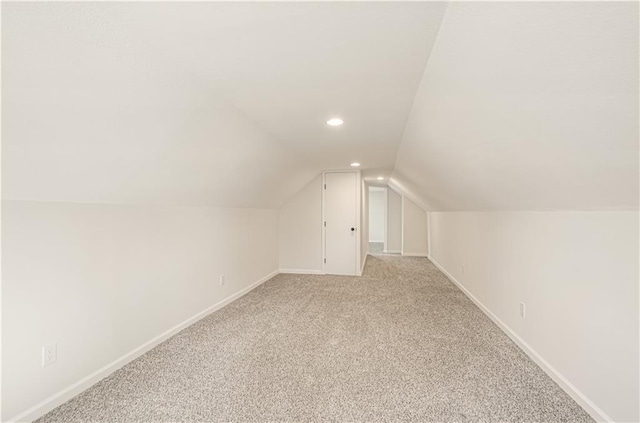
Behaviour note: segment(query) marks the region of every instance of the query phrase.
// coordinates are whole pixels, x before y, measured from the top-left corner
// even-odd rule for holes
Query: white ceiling
[[[639,145],[638,2],[456,2],[449,4],[410,115],[391,181],[411,193],[429,210],[567,210],[638,209]]]
[[[392,182],[429,210],[482,210],[615,209],[638,208],[638,2],[630,2],[374,2],[221,2],[9,3],[2,3],[3,198],[27,200],[263,207],[279,207],[322,170],[348,168],[351,161],[360,161],[366,179],[378,184],[376,177],[393,175]],[[334,129],[323,122],[336,115],[345,118],[345,125]]]
[[[278,207],[321,170],[347,168],[352,161],[360,161],[365,174],[390,176],[409,110],[444,11],[443,3],[322,3],[89,2],[83,3],[2,3],[3,116],[3,198],[29,200],[233,206],[246,207]],[[327,127],[325,120],[338,114],[346,121],[340,128]]]

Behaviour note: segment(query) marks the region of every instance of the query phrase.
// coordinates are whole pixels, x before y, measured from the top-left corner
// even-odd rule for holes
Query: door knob
[[[356,230],[355,229],[353,226],[351,229],[352,232]]]

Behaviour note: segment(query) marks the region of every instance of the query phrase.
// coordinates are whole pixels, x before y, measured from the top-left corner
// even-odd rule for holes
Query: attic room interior
[[[422,1],[342,2],[2,2],[1,6],[2,140],[0,421],[13,422],[415,421],[424,422],[640,422],[639,2]]]

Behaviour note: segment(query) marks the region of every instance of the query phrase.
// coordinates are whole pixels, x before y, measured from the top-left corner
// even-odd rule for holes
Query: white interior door
[[[359,239],[357,229],[357,182],[357,174],[352,172],[325,173],[324,206],[325,252],[324,272],[328,274],[345,275],[357,275],[357,243]]]

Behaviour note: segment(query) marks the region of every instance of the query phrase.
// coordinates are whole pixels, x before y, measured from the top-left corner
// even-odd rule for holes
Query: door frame
[[[383,244],[383,253],[387,254],[388,224],[388,187],[384,187],[384,221]]]
[[[361,260],[361,245],[362,241],[361,226],[361,172],[358,170],[337,170],[335,171],[324,171],[322,174],[322,209],[321,213],[322,241],[322,257],[321,261],[322,267],[322,273],[326,275],[326,228],[325,224],[326,220],[325,208],[326,186],[326,175],[330,173],[350,173],[356,175],[356,197],[355,201],[356,207],[355,215],[356,229],[356,260],[354,272],[355,276],[360,276]]]
[[[367,184],[366,187],[367,192],[369,201],[367,201],[365,206],[367,210],[365,211],[367,218],[367,225],[370,234],[371,221],[370,217],[371,203],[370,201],[372,188],[374,188],[379,191],[383,192],[383,240],[382,238],[383,246],[383,253],[386,254],[387,252],[388,228],[388,191],[389,187],[385,185],[379,184]],[[370,238],[368,233],[366,239],[367,252],[370,253],[369,248]]]

